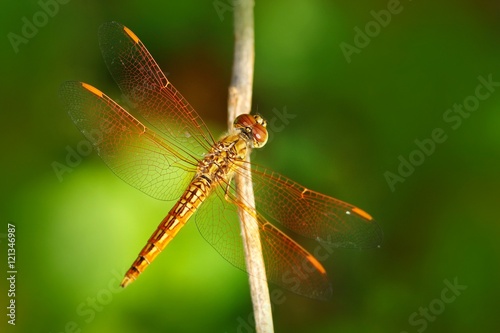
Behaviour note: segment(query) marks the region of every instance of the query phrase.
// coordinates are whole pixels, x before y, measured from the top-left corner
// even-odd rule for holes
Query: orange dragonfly
[[[99,32],[99,42],[107,67],[130,104],[152,126],[148,127],[95,87],[82,82],[65,82],[60,89],[60,96],[71,118],[87,139],[91,141],[102,159],[124,181],[156,199],[178,201],[153,233],[120,284],[125,287],[135,280],[175,236],[194,213],[199,232],[228,262],[245,271],[244,253],[237,216],[238,207],[252,213],[259,227],[268,280],[295,293],[318,299],[328,299],[332,292],[324,267],[313,255],[268,221],[276,222],[290,230],[329,246],[359,248],[378,247],[382,239],[381,229],[368,213],[352,205],[306,188],[279,174],[243,161],[251,149],[262,147],[267,141],[266,121],[259,116],[246,114],[235,118],[233,131],[216,142],[201,118],[165,76],[145,46],[131,30],[115,21],[101,25]],[[257,210],[251,209],[237,197],[233,177],[234,173],[251,168]]]

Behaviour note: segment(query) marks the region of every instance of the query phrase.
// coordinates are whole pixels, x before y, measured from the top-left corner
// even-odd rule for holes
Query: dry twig
[[[234,21],[235,43],[233,70],[228,101],[228,122],[231,129],[234,120],[238,115],[250,112],[251,108],[254,62],[254,18],[253,12],[254,0],[240,0],[234,3]],[[258,225],[253,216],[244,210],[240,210],[239,212],[246,259],[246,265],[249,275],[251,295],[252,299],[257,333],[273,333],[273,327],[271,306],[261,245],[259,235]],[[237,194],[240,200],[255,208],[255,202],[250,174],[241,175],[237,174],[236,178]],[[249,173],[249,169],[241,171]]]

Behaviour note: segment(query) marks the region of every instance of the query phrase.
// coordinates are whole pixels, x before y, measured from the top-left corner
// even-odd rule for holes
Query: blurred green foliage
[[[326,304],[287,293],[273,307],[277,332],[442,332],[499,331],[496,309],[499,297],[498,196],[500,185],[500,90],[498,86],[471,111],[449,113],[461,119],[460,127],[442,117],[456,104],[473,103],[480,76],[500,83],[499,3],[480,1],[401,1],[396,14],[382,16],[395,1],[278,1],[256,1],[256,59],[253,109],[275,123],[271,142],[253,159],[314,189],[360,206],[376,217],[386,234],[382,248],[371,251],[335,251],[325,264],[334,285],[334,299]],[[74,1],[51,8],[52,14],[44,24],[41,4],[35,1],[4,3],[0,23],[5,38],[0,53],[2,68],[2,176],[0,208],[2,238],[10,221],[17,226],[17,326],[7,325],[4,314],[0,326],[21,332],[251,332],[253,323],[246,275],[229,265],[201,238],[191,222],[140,279],[125,291],[117,289],[118,280],[172,204],[153,200],[119,180],[94,153],[80,161],[59,179],[53,169],[53,161],[64,164],[69,149],[77,149],[83,138],[59,104],[56,90],[64,80],[84,80],[119,100],[119,92],[102,61],[97,42],[97,29],[102,22],[116,20],[128,26],[141,38],[169,78],[217,133],[224,132],[226,99],[232,60],[232,14],[230,1]],[[426,156],[414,141],[429,139],[435,129],[442,129],[447,139]],[[41,28],[13,48],[11,32],[21,37],[25,17],[31,22],[35,15]],[[451,300],[445,288],[455,280],[468,287]],[[401,161],[413,158],[417,166],[398,174]],[[346,57],[341,47],[345,43],[358,50]],[[6,239],[1,239],[2,263],[6,263]],[[3,286],[0,298],[3,310],[9,300]],[[387,171],[401,178],[390,185],[387,180]],[[283,120],[279,115],[285,112],[295,117]]]

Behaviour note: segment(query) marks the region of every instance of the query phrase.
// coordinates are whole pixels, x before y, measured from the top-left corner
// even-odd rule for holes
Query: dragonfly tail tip
[[[133,282],[134,280],[127,276],[126,275],[120,284],[121,287],[124,288],[125,288]]]

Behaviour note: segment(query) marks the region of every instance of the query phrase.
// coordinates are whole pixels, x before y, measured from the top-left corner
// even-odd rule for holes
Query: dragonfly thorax
[[[217,183],[228,182],[232,177],[235,171],[242,163],[249,151],[248,142],[247,140],[242,138],[240,134],[233,134],[225,137],[218,141],[199,163],[196,177],[203,176],[213,182]]]
[[[254,115],[244,114],[237,117],[234,122],[234,128],[236,133],[227,135],[214,145],[207,155],[199,162],[197,176],[202,176],[216,183],[228,183],[237,168],[241,166],[251,148],[260,148],[266,144],[268,137],[265,120],[260,115]]]

